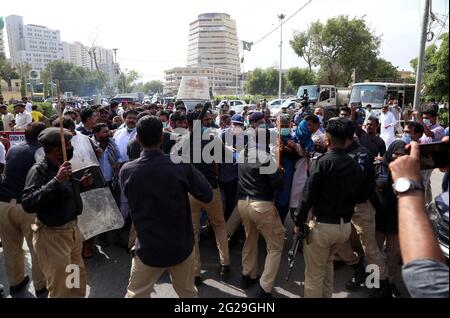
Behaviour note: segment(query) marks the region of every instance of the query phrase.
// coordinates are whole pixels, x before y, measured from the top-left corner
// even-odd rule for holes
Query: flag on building
[[[243,50],[251,51],[252,45],[253,47],[253,42],[250,42],[242,41],[243,43]]]
[[[2,16],[0,16],[0,29],[1,31],[4,27],[4,20]]]

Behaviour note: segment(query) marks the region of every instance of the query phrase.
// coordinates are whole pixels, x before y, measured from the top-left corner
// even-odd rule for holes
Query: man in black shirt
[[[140,158],[124,165],[120,173],[120,183],[129,203],[131,217],[137,233],[130,280],[127,291],[126,297],[149,297],[155,283],[166,270],[170,273],[174,289],[181,298],[197,297],[197,291],[194,285],[195,272],[194,267],[194,237],[188,193],[201,202],[210,202],[214,197],[210,186],[204,176],[190,164],[174,164],[168,155],[163,154],[160,149],[162,141],[162,122],[154,116],[145,116],[137,123],[137,139],[141,144],[144,150]],[[143,186],[150,180],[157,186]]]
[[[274,160],[270,155],[269,145],[270,141],[270,132],[265,129],[258,129],[255,133],[257,146],[249,145],[239,154],[243,157],[243,163],[239,163],[239,197],[238,208],[246,233],[246,240],[242,252],[242,288],[246,289],[257,282],[258,260],[258,239],[260,233],[266,242],[267,252],[264,270],[259,282],[257,298],[270,298],[272,289],[278,272],[283,249],[285,229],[273,202],[276,191],[281,190],[283,183],[283,179],[278,169],[273,174],[262,170],[271,163],[276,167]]]
[[[36,214],[28,214],[23,210],[22,203],[22,192],[25,186],[26,177],[29,170],[35,163],[35,153],[41,146],[38,142],[38,136],[45,128],[44,123],[33,123],[28,125],[25,131],[26,142],[12,147],[8,152],[6,158],[6,163],[3,178],[0,183],[0,235],[2,240],[6,274],[10,285],[10,294],[14,295],[27,285],[29,279],[25,272],[25,254],[22,248],[24,237],[30,251],[32,263],[32,277],[36,294],[39,295],[46,291],[45,279],[40,266],[32,243],[33,233],[31,229],[31,225],[35,221]]]
[[[87,187],[92,184],[92,176],[84,176],[81,180],[77,180],[72,177],[71,165],[69,161],[64,162],[60,132],[60,128],[48,128],[41,132],[38,140],[43,146],[45,153],[45,157],[36,163],[28,173],[22,199],[22,204],[25,211],[29,213],[36,213],[36,222],[33,226],[33,240],[37,256],[45,277],[49,298],[85,297],[86,283],[86,272],[82,256],[82,243],[80,233],[77,224],[77,218],[82,212],[83,207],[80,192],[82,187]],[[72,135],[68,130],[64,130],[64,135],[68,161],[73,157],[73,148],[71,144]],[[66,283],[71,280],[69,275],[76,275],[76,282],[72,285]]]
[[[375,159],[381,159],[386,152],[386,147],[385,142],[381,139],[377,133],[379,126],[379,120],[375,117],[370,117],[367,121],[366,125],[366,129],[367,133],[359,137],[359,143],[367,149]]]
[[[207,179],[213,190],[214,196],[212,201],[205,203],[197,199],[193,196],[190,196],[190,200],[195,240],[195,273],[196,275],[195,282],[197,286],[202,284],[200,274],[201,270],[200,251],[199,245],[200,235],[200,221],[202,209],[206,212],[215,234],[217,247],[219,251],[220,263],[220,275],[224,280],[229,272],[230,259],[229,254],[228,240],[220,189],[219,190],[218,169],[216,161],[206,162],[203,153],[206,146],[212,144],[216,143],[216,146],[212,148],[208,154],[215,158],[215,149],[220,149],[223,151],[224,147],[222,141],[213,135],[211,135],[209,140],[204,140],[199,136],[194,136],[198,131],[202,134],[207,130],[206,123],[210,118],[207,114],[203,119],[200,112],[188,113],[188,122],[190,133],[180,142],[183,148],[190,147],[189,155],[183,162],[191,162]]]
[[[367,149],[359,144],[355,139],[356,125],[353,121],[342,119],[338,119],[346,125],[347,134],[346,151],[355,161],[359,165],[363,177],[359,185],[360,190],[352,220],[354,226],[364,249],[365,259],[369,265],[375,264],[379,269],[380,288],[374,289],[371,296],[375,298],[391,296],[389,284],[387,280],[387,269],[386,262],[384,261],[377,243],[375,233],[375,210],[369,200],[374,195],[375,189],[375,173],[373,165],[374,159]],[[338,248],[337,253],[340,259],[350,265],[354,267],[354,273],[352,279],[346,283],[347,290],[357,290],[365,281],[367,276],[365,267],[363,265],[364,258],[353,251],[350,240]]]
[[[325,139],[328,148],[328,152],[314,159],[311,165],[310,174],[305,186],[302,199],[294,214],[295,233],[304,234],[309,226],[310,231],[306,238],[304,245],[305,271],[305,285],[304,298],[331,298],[333,290],[333,255],[336,247],[349,239],[351,231],[351,220],[359,195],[359,185],[362,177],[360,166],[345,152],[346,138],[346,125],[338,120],[329,120],[325,130],[326,134]],[[308,214],[312,208],[313,219],[306,225]]]

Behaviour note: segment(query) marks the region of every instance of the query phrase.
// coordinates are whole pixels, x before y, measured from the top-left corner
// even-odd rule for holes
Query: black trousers
[[[236,179],[228,182],[220,182],[220,184],[219,184],[224,204],[224,212],[225,220],[228,220],[237,203],[237,198],[238,180]]]

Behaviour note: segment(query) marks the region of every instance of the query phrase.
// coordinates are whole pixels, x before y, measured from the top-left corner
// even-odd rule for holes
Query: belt
[[[239,196],[239,200],[243,200],[247,201],[248,200],[255,201],[272,202],[273,202],[273,199],[270,199],[266,197],[250,196],[241,196],[243,195]]]
[[[343,223],[350,223],[352,218],[353,217],[316,217],[316,222],[320,223],[331,224],[341,224],[341,221],[343,221]]]
[[[35,224],[37,228],[38,229],[42,229],[59,230],[63,230],[70,229],[76,226],[77,226],[77,220],[74,220],[67,223],[63,225],[59,226],[48,226],[38,219],[37,218]]]

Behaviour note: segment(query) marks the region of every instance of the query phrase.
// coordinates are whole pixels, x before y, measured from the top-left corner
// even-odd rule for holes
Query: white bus
[[[414,102],[415,84],[393,83],[377,83],[373,82],[371,83],[359,83],[353,85],[350,97],[350,106],[354,103],[361,103],[364,108],[368,105],[371,105],[373,110],[379,110],[390,101],[398,101],[398,105],[403,109],[407,106],[412,105]]]

